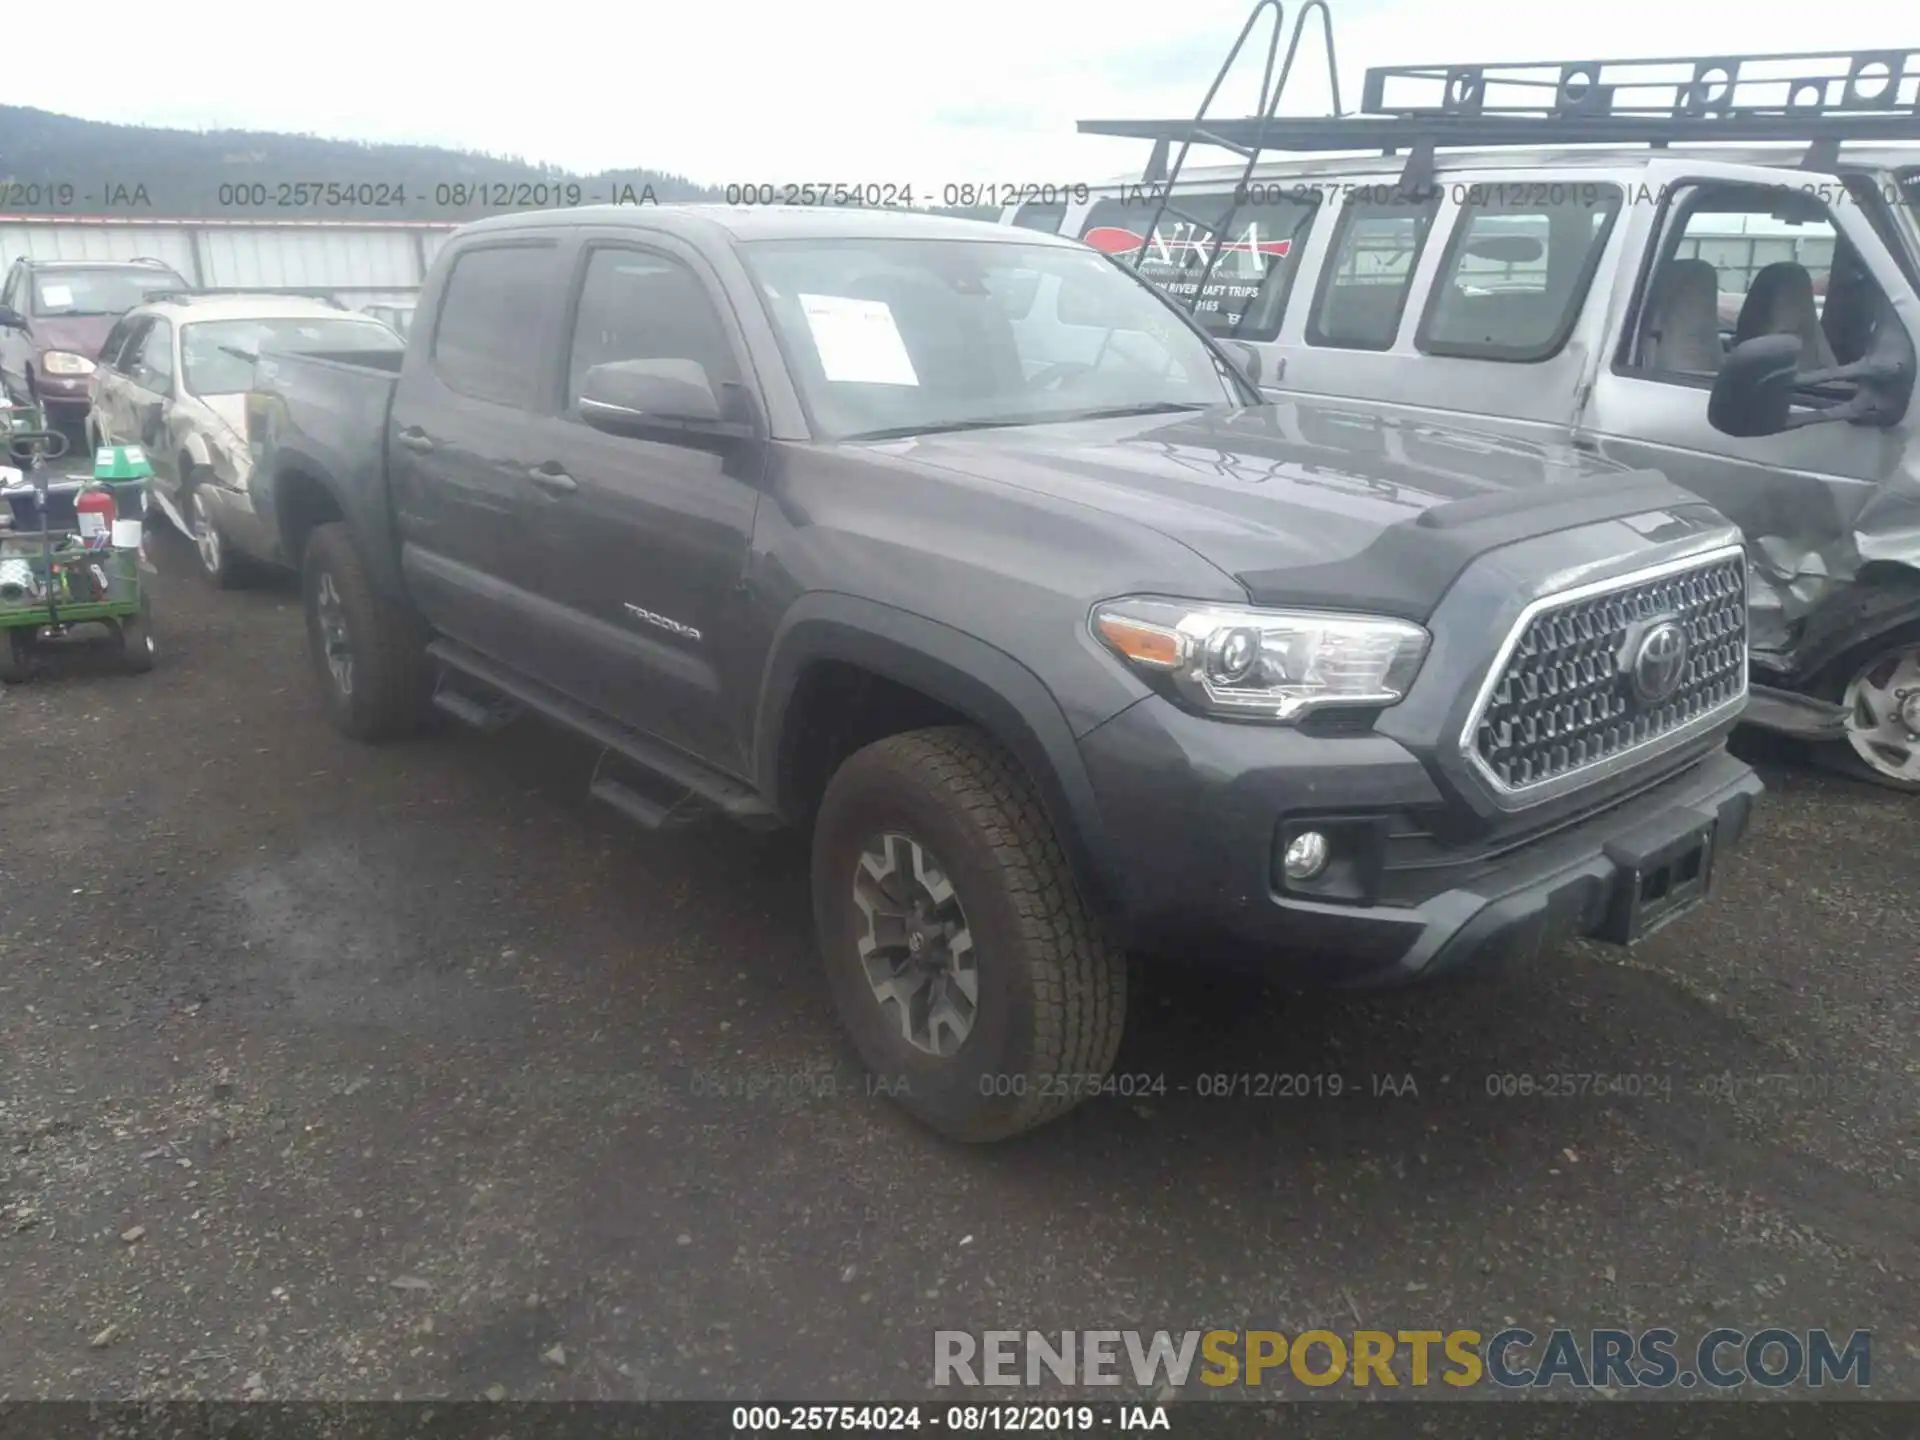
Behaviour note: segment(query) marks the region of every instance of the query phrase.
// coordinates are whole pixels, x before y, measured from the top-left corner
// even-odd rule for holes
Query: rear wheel
[[[1821,760],[1834,768],[1903,793],[1920,794],[1920,624],[1884,635],[1843,658],[1827,674],[1822,689],[1845,710],[1848,733],[1845,741],[1822,746]]]
[[[322,692],[335,726],[352,738],[371,743],[417,730],[429,712],[431,673],[425,652],[425,630],[408,610],[381,595],[371,584],[347,525],[337,522],[318,527],[308,541],[303,568],[303,588],[311,654]]]
[[[818,937],[838,1013],[877,1085],[916,1118],[952,1139],[976,1142],[1002,1139],[1054,1119],[1097,1090],[1120,1044],[1126,1001],[1126,962],[1086,907],[1043,806],[1017,761],[983,735],[965,728],[937,728],[888,737],[856,753],[833,776],[821,805],[813,840],[812,879]]]
[[[218,589],[237,589],[252,577],[244,556],[233,550],[220,529],[212,507],[207,503],[205,486],[197,484],[186,490],[186,516],[192,541],[204,575]]]

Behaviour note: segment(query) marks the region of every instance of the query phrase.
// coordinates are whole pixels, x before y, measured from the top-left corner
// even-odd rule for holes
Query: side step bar
[[[453,640],[437,639],[428,646],[428,655],[443,667],[494,692],[484,701],[443,682],[437,688],[433,703],[459,719],[496,729],[515,705],[538,714],[596,744],[603,750],[589,792],[650,829],[690,819],[680,802],[693,801],[750,828],[771,828],[779,818],[755,790],[694,758],[583,707],[541,683],[515,673]],[[609,755],[636,768],[677,795],[665,802],[606,772]],[[512,703],[503,708],[493,695]]]

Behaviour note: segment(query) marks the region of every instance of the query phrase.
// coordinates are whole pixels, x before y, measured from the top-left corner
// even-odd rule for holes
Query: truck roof
[[[874,239],[950,239],[1012,243],[1073,244],[1035,231],[1011,230],[992,221],[967,219],[909,211],[859,207],[691,204],[585,206],[490,217],[462,227],[462,233],[616,225],[707,240],[738,241],[821,238]]]
[[[1655,151],[1643,146],[1558,147],[1441,151],[1433,157],[1436,174],[1480,171],[1545,169],[1640,172],[1652,161],[1681,159],[1802,169],[1806,146],[1777,145],[1768,147],[1678,146]],[[1321,153],[1301,159],[1263,160],[1253,171],[1254,180],[1376,174],[1397,177],[1406,166],[1407,156],[1371,152]],[[1842,151],[1837,170],[1895,171],[1920,165],[1920,146],[1851,146]],[[1244,160],[1230,164],[1183,167],[1178,178],[1180,187],[1239,183],[1247,171]],[[1098,189],[1143,185],[1137,171],[1098,182]]]

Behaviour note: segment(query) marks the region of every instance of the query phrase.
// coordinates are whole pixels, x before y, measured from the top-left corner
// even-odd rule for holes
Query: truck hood
[[[1353,404],[1283,401],[1244,409],[970,431],[885,443],[884,449],[909,462],[1055,497],[1134,520],[1184,543],[1244,585],[1255,603],[1353,604],[1423,619],[1467,561],[1495,546],[1602,520],[1669,508],[1702,509],[1700,502],[1653,472],[1637,471],[1563,447],[1403,419]]]
[[[61,316],[37,317],[31,321],[31,333],[35,352],[63,351],[81,355],[89,359],[97,359],[101,346],[120,317],[116,315]]]

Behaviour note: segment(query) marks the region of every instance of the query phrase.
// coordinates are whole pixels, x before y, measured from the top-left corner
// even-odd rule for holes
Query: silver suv
[[[1368,70],[1363,113],[1306,120],[1268,113],[1248,119],[1083,121],[1081,131],[1157,141],[1148,177],[1098,186],[1064,204],[1010,207],[1005,223],[1064,231],[1135,266],[1176,297],[1216,336],[1241,341],[1263,385],[1294,395],[1363,400],[1415,417],[1548,444],[1565,454],[1660,470],[1741,525],[1749,546],[1754,690],[1747,721],[1823,742],[1825,754],[1881,783],[1920,794],[1920,416],[1911,404],[1920,319],[1920,150],[1884,142],[1920,142],[1920,49],[1848,56],[1720,57],[1691,65],[1649,62],[1383,67]],[[1237,146],[1243,160],[1217,169],[1166,163],[1184,147]],[[1268,149],[1312,156],[1269,162]]]

